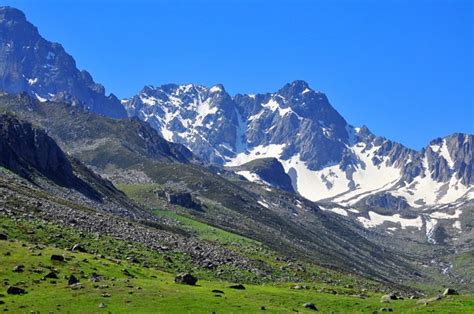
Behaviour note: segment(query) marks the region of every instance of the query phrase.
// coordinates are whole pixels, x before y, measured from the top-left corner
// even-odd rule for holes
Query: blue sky
[[[206,85],[222,83],[231,94],[276,91],[287,82],[297,79],[307,80],[312,88],[325,92],[333,105],[352,125],[359,126],[365,124],[375,133],[400,142],[417,150],[434,138],[456,132],[474,133],[474,18],[473,1],[433,1],[368,1],[308,1],[299,0],[277,1],[250,0],[232,1],[83,1],[19,0],[1,2],[23,10],[46,39],[62,43],[66,50],[75,57],[79,68],[88,70],[95,80],[120,97],[135,95],[145,84],[159,85],[165,83],[198,83]]]

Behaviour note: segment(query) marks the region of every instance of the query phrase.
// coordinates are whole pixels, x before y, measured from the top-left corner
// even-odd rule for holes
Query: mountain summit
[[[83,106],[95,112],[116,118],[126,117],[126,113],[115,95],[105,95],[105,89],[102,85],[95,83],[88,71],[81,71],[77,69],[75,61],[64,49],[60,44],[47,41],[39,34],[38,29],[27,20],[23,12],[10,7],[0,7],[0,90],[9,93],[27,92],[41,101],[49,100],[70,102],[79,106]]]

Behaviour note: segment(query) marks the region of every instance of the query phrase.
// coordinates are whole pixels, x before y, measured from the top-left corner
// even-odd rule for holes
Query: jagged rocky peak
[[[218,164],[223,164],[226,157],[235,150],[238,135],[239,121],[237,109],[232,98],[225,90],[222,84],[218,84],[210,87],[194,84],[179,85],[173,84],[167,84],[158,87],[147,86],[137,95],[122,102],[130,116],[136,116],[145,121],[160,132],[165,139],[186,145],[196,155],[205,161]]]
[[[452,174],[464,184],[469,185],[474,183],[474,162],[473,158],[474,152],[474,148],[473,144],[474,136],[467,134],[456,133],[443,138],[438,138],[432,141],[426,149],[424,150],[427,166],[432,176],[436,181],[443,182],[449,181],[452,176]]]
[[[98,113],[117,118],[126,117],[126,112],[115,95],[105,95],[105,88],[101,85],[94,82],[90,74],[86,71],[81,71],[77,69],[75,61],[64,49],[60,44],[46,41],[39,33],[37,28],[27,20],[22,11],[9,7],[0,7],[0,91],[11,93],[27,92],[41,101],[50,100],[70,102],[87,108]]]

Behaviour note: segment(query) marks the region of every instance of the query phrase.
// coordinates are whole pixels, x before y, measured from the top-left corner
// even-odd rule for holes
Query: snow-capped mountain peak
[[[137,95],[123,102],[129,114],[147,121],[169,140],[184,144],[203,160],[215,164],[229,166],[238,166],[253,160],[267,158],[277,158],[291,178],[294,189],[307,198],[316,201],[324,200],[336,202],[350,207],[367,202],[377,203],[389,201],[393,206],[419,208],[468,201],[474,198],[473,184],[474,176],[472,135],[457,134],[433,141],[423,151],[415,151],[400,144],[375,135],[365,126],[358,128],[351,126],[330,104],[325,94],[313,90],[306,82],[298,80],[287,84],[274,93],[229,96],[222,85],[207,87],[200,85],[180,85],[170,84],[157,87],[147,86]]]

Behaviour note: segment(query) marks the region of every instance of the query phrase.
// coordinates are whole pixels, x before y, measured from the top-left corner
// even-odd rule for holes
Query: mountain
[[[240,150],[245,143],[241,141],[240,131],[244,131],[244,121],[233,100],[225,91],[221,85],[217,85],[210,88],[192,84],[179,86],[174,84],[169,84],[157,88],[150,86],[144,87],[140,94],[129,99],[122,101],[130,116],[135,116],[147,122],[161,133],[163,137],[169,141],[185,144],[197,156],[202,160],[216,164],[223,164],[225,160],[233,156],[236,150]]]
[[[209,88],[198,85],[166,85],[158,87],[147,86],[136,96],[122,101],[130,116],[135,116],[149,123],[167,139],[184,144],[200,158],[210,163],[235,167],[256,159],[277,157],[291,178],[294,189],[303,196],[314,201],[332,201],[348,206],[363,203],[366,197],[370,197],[367,202],[378,202],[387,207],[405,207],[420,208],[455,204],[466,204],[474,198],[473,176],[474,172],[473,150],[473,135],[458,134],[435,140],[422,151],[414,151],[400,144],[372,134],[367,127],[354,128],[332,107],[324,94],[313,90],[303,81],[295,81],[284,86],[275,93],[230,96],[221,84]]]
[[[10,7],[0,7],[0,91],[11,93],[27,92],[41,101],[49,100],[60,101],[66,101],[89,109],[94,112],[116,118],[126,117],[126,113],[115,95],[105,95],[105,89],[102,85],[95,83],[88,71],[81,71],[77,69],[75,61],[64,49],[60,44],[46,41],[39,33],[35,26],[28,22],[23,12]]]
[[[359,274],[394,284],[403,278],[410,281],[418,269],[414,261],[425,261],[425,257],[414,259],[385,244],[383,238],[368,236],[367,231],[356,222],[346,219],[342,220],[331,212],[295,194],[244,180],[232,172],[221,168],[205,167],[182,145],[170,143],[160,137],[158,132],[146,123],[137,119],[111,119],[66,103],[42,102],[24,94],[15,96],[7,95],[0,96],[0,110],[11,112],[22,119],[27,120],[46,130],[64,152],[84,163],[105,178],[120,186],[151,212],[157,208],[169,208],[170,204],[164,196],[176,193],[188,193],[195,203],[199,204],[199,210],[187,209],[186,213],[203,222],[260,242],[282,255],[289,256],[320,265]],[[250,162],[246,167],[258,172],[268,181],[277,180],[280,176],[287,179],[288,188],[291,187],[289,177],[284,173],[282,165],[275,159]],[[21,156],[21,149],[17,149],[17,155]],[[34,143],[25,142],[30,146],[35,147]],[[28,155],[29,150],[23,152]]]

